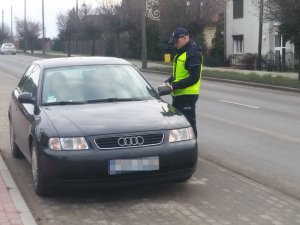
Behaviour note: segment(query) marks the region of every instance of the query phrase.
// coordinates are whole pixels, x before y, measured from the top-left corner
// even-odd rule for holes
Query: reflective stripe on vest
[[[174,82],[177,82],[190,76],[189,72],[190,71],[186,70],[185,65],[187,57],[187,53],[185,51],[184,53],[180,55],[176,62],[177,54],[174,58],[173,65],[173,78]],[[202,75],[203,61],[203,57],[202,60],[200,71],[200,77],[199,81],[195,84],[186,88],[182,89],[178,89],[173,91],[172,94],[173,96],[186,95],[190,95],[199,94],[201,82]]]

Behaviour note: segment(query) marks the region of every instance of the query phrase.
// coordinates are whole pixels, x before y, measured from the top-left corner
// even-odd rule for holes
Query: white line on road
[[[240,128],[248,129],[252,131],[262,133],[269,136],[274,137],[285,140],[286,141],[290,141],[298,143],[300,143],[300,139],[298,137],[289,135],[281,134],[274,132],[270,130],[263,129],[256,126],[247,125],[247,124],[236,121],[234,121],[223,118],[209,114],[204,113],[200,113],[201,116],[211,119],[228,124],[235,126],[242,127]]]
[[[257,109],[261,108],[260,107],[248,105],[240,103],[233,102],[224,100],[220,100],[218,101],[231,104],[247,107]]]

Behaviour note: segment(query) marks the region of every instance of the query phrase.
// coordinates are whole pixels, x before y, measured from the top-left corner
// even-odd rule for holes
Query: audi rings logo
[[[122,137],[118,139],[118,142],[119,146],[124,147],[135,146],[139,146],[143,145],[144,141],[143,137],[139,136],[135,136],[137,137]]]

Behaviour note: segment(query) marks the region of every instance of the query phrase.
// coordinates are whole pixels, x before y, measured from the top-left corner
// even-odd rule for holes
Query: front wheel
[[[31,148],[31,161],[32,173],[33,179],[34,189],[37,195],[41,196],[45,196],[51,193],[50,192],[50,191],[47,184],[47,180],[45,176],[41,173],[40,168],[41,165],[40,164],[39,157],[36,145],[33,140],[33,142]]]

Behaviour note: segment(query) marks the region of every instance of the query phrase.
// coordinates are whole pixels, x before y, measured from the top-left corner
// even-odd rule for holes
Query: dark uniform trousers
[[[187,119],[191,125],[193,129],[195,136],[197,137],[196,119],[196,115],[195,110],[196,112],[196,103],[198,99],[198,95],[183,95],[181,96],[173,96],[173,101],[172,105],[180,111]]]

